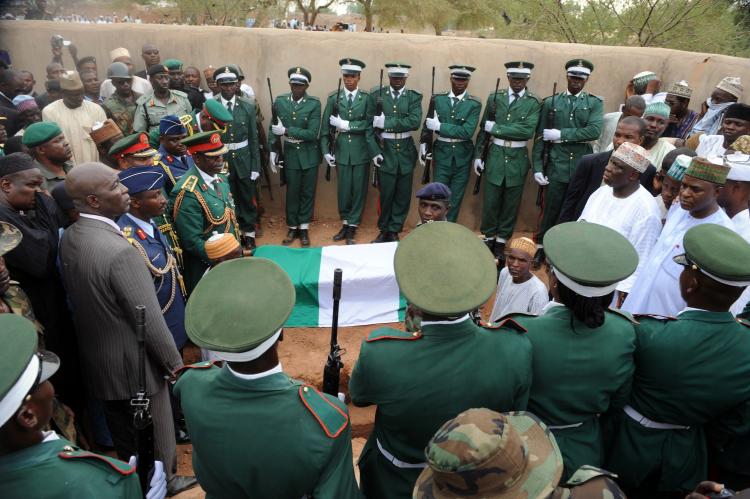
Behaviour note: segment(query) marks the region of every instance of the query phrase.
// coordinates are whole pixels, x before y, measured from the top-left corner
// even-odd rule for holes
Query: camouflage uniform
[[[133,91],[134,97],[133,102],[129,102],[115,93],[110,96],[104,101],[102,105],[107,113],[120,129],[125,137],[134,133],[133,124],[135,114],[137,106],[137,101],[142,95]]]

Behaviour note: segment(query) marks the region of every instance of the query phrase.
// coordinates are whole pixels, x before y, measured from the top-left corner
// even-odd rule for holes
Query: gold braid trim
[[[172,278],[171,285],[170,295],[169,299],[165,305],[161,310],[162,314],[166,313],[173,303],[176,295],[176,286],[178,279],[178,275],[176,271],[176,262],[173,256],[168,252],[166,252],[167,262],[165,266],[161,269],[155,266],[150,260],[143,246],[134,239],[131,239],[131,243],[139,252],[143,258],[148,269],[154,277],[154,279],[159,278],[163,284],[164,276],[168,273],[170,273]],[[157,292],[162,288],[160,287],[156,290]]]

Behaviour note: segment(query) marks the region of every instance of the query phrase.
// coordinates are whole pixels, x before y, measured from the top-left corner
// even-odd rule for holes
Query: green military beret
[[[171,71],[182,70],[183,66],[183,62],[177,59],[168,59],[162,63]]]
[[[420,226],[401,241],[395,253],[394,264],[396,278],[401,291],[410,303],[423,311],[434,315],[449,316],[473,310],[483,304],[494,292],[496,285],[496,269],[493,256],[482,242],[473,232],[461,225],[449,222],[431,222]]]
[[[638,255],[631,243],[623,236],[614,230],[599,224],[580,221],[560,224],[547,231],[543,239],[545,253],[553,268],[553,271],[561,283],[578,294],[587,297],[605,296],[615,290],[618,283],[632,274],[638,265]]]
[[[19,229],[10,223],[4,222],[0,222],[0,256],[4,255],[19,245],[23,237],[23,235]]]
[[[734,231],[720,225],[708,223],[695,226],[686,232],[683,239],[685,254],[674,257],[675,262],[686,266],[691,265],[718,282],[732,286],[741,287],[750,285],[750,244]]]
[[[35,147],[49,141],[63,133],[61,129],[56,122],[43,121],[31,124],[26,129],[22,138],[22,143],[28,147]]]
[[[257,347],[277,333],[291,314],[295,301],[295,291],[290,279],[284,270],[271,260],[262,258],[242,258],[224,262],[211,269],[199,282],[192,294],[186,308],[185,323],[187,334],[196,345],[216,352],[245,353]]]
[[[130,155],[137,157],[152,157],[158,152],[152,148],[147,133],[139,132],[127,136],[119,140],[113,144],[108,152],[109,156],[115,156],[121,158]]]
[[[210,119],[216,122],[222,127],[227,123],[232,121],[233,117],[232,113],[217,100],[213,99],[209,99],[204,103],[203,110]]]
[[[288,70],[288,78],[291,83],[296,83],[309,84],[311,81],[311,73],[306,69],[302,67],[293,67]]]

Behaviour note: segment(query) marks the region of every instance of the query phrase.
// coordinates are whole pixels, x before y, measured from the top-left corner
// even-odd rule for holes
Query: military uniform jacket
[[[72,443],[62,438],[51,440],[46,441],[0,457],[0,489],[4,498],[65,499],[97,498],[106,499],[143,499],[136,469],[126,463],[109,457],[80,450]]]
[[[415,90],[407,88],[402,89],[398,99],[394,100],[390,85],[382,87],[383,113],[385,117],[385,126],[383,131],[387,133],[403,134],[404,138],[396,139],[383,139],[382,146],[378,143],[379,151],[384,157],[384,161],[378,171],[382,173],[405,175],[413,173],[417,157],[417,152],[411,133],[419,129],[422,121],[422,94]],[[381,94],[381,87],[374,87],[371,92],[372,106],[376,108],[377,100]]]
[[[296,499],[308,495],[317,499],[352,499],[361,497],[355,479],[352,463],[351,430],[346,406],[337,399],[304,385],[281,372],[253,380],[240,379],[225,366],[220,368],[205,363],[187,367],[174,387],[175,396],[179,397],[193,444],[193,469],[208,499],[227,498],[240,499],[263,498]]]
[[[136,102],[136,106],[133,124],[133,130],[148,133],[159,128],[160,121],[164,116],[173,115],[180,117],[184,115],[192,115],[192,107],[185,93],[177,90],[169,90],[170,93],[166,105],[154,96],[153,91],[143,94]]]
[[[485,169],[483,175],[487,181],[500,187],[504,182],[507,187],[515,187],[523,185],[530,166],[528,147],[510,147],[510,142],[523,142],[533,138],[537,128],[541,107],[541,100],[527,89],[521,97],[515,99],[510,105],[508,90],[504,89],[495,94],[489,94],[480,127],[474,154],[475,158],[481,158],[487,140],[497,139],[504,141],[507,145],[490,144],[485,162]],[[483,130],[484,123],[488,120],[495,121],[495,125],[489,134]],[[495,116],[488,116],[491,109],[496,104]]]
[[[182,158],[169,154],[162,145],[158,150],[160,156],[158,165],[163,169],[166,176],[164,190],[168,194],[177,182],[194,164],[192,156],[187,153]]]
[[[561,133],[560,143],[552,143],[549,152],[550,158],[547,175],[550,181],[568,183],[572,177],[578,160],[581,156],[592,153],[592,148],[589,142],[598,139],[602,131],[603,115],[603,103],[600,97],[581,91],[575,100],[565,92],[557,94],[546,98],[543,103],[533,150],[533,166],[534,172],[542,172],[543,130],[549,128],[559,129]],[[548,126],[547,117],[551,108],[555,110],[554,126]]]
[[[286,128],[286,134],[282,137],[273,134],[270,127],[276,123],[269,123],[269,150],[271,150],[278,141],[282,140],[285,160],[284,168],[296,170],[313,168],[319,165],[321,158],[320,147],[318,139],[321,125],[321,104],[318,98],[305,94],[297,103],[291,98],[291,94],[287,93],[276,97],[274,104],[278,117]]]
[[[133,121],[137,106],[137,101],[142,95],[134,91],[134,100],[132,103],[122,98],[116,92],[108,97],[102,104],[107,114],[117,125],[125,136],[129,135],[133,133]]]
[[[257,113],[255,102],[240,96],[235,96],[232,112],[233,121],[226,124],[226,131],[221,136],[222,142],[230,148],[229,152],[224,156],[229,165],[229,171],[231,175],[237,175],[243,179],[251,177],[252,172],[260,172],[260,158],[259,143],[256,117]],[[221,95],[214,98],[221,103]]]
[[[554,306],[543,315],[537,317],[517,315],[511,316],[528,330],[527,336],[533,347],[533,378],[528,408],[552,429],[562,453],[567,474],[586,464],[601,466],[605,458],[598,415],[611,410],[621,410],[627,401],[634,368],[635,333],[633,321],[622,312],[605,311],[605,322],[600,328],[590,329],[580,322],[566,306]],[[557,429],[554,426],[579,426]]]
[[[360,165],[369,163],[378,153],[378,148],[374,138],[374,133],[372,125],[372,119],[374,115],[374,102],[369,97],[368,93],[359,88],[351,106],[349,106],[346,91],[342,88],[338,97],[340,118],[349,121],[350,130],[346,132],[337,132],[335,147],[335,155],[337,164],[344,165]],[[328,133],[330,128],[329,119],[332,114],[334,103],[336,99],[336,91],[328,96],[322,122],[322,127],[320,140],[322,154],[329,153],[330,138]]]
[[[471,95],[467,91],[462,99],[452,106],[449,92],[440,93],[435,95],[435,110],[441,123],[438,135],[445,138],[458,140],[462,142],[447,142],[436,140],[433,147],[433,157],[437,166],[443,165],[450,166],[453,159],[459,165],[468,164],[472,157],[474,146],[471,140],[477,127],[481,111],[481,99]]]
[[[709,422],[722,428],[723,433],[742,434],[750,430],[750,324],[738,322],[729,312],[710,312],[698,310],[688,310],[679,314],[677,319],[636,316],[640,323],[637,329],[636,366],[629,404],[643,416],[655,422],[687,426],[691,428],[664,430],[645,427],[622,413],[607,468],[618,474],[625,484],[638,484],[652,471],[660,474],[659,490],[692,489],[707,476],[704,424]]]

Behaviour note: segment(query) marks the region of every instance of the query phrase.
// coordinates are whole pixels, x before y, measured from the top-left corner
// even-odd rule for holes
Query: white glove
[[[426,125],[429,130],[435,131],[439,132],[441,124],[437,115],[435,112],[434,117],[428,117],[425,122]]]
[[[534,173],[534,179],[537,184],[541,186],[544,186],[549,184],[549,182],[548,178],[544,176],[545,175],[541,172],[538,172]]]
[[[259,178],[260,174],[261,173],[257,172],[253,171],[252,173],[251,171],[251,175],[250,177],[251,181],[254,181]]]
[[[324,154],[324,158],[327,164],[332,167],[335,167],[335,156],[327,153],[328,154]]]
[[[286,133],[286,129],[283,125],[280,119],[277,119],[277,123],[271,126],[273,135],[282,136]]]
[[[276,153],[272,151],[270,154],[269,161],[269,165],[271,169],[274,174],[278,172],[276,161],[277,161],[277,153]],[[279,165],[279,167],[284,167],[280,165]]]
[[[490,120],[486,121],[484,127],[484,131],[488,133],[491,133],[496,123],[494,122],[496,121],[488,121]]]
[[[331,116],[329,119],[329,125],[336,127],[340,131],[346,132],[350,130],[349,121],[341,119],[339,116]]]
[[[479,158],[478,158],[474,160],[474,171],[477,176],[481,176],[483,172],[484,168],[484,162]]]
[[[385,127],[384,122],[385,124],[385,117],[384,113],[382,113],[378,116],[374,116],[373,119],[373,127],[376,128],[384,129]]]
[[[372,160],[376,167],[380,168],[382,166],[384,159],[383,155],[381,154],[379,154],[372,159]]]
[[[165,499],[167,492],[167,478],[164,469],[163,461],[154,461],[154,468],[152,477],[150,481],[150,487],[145,496],[146,499]],[[131,456],[128,463],[130,466],[137,467],[137,463],[136,456]]]
[[[427,143],[421,143],[419,147],[419,154],[418,158],[420,163],[423,168],[426,164],[427,148]]]
[[[561,131],[557,129],[544,129],[543,132],[543,140],[548,141],[557,141],[561,139]]]

